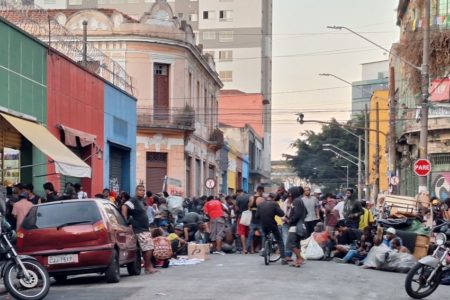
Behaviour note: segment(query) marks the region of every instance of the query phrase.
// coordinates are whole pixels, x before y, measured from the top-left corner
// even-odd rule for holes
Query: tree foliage
[[[345,128],[333,118],[329,125],[322,125],[322,131],[318,133],[308,130],[302,133],[300,138],[297,139],[291,146],[296,149],[296,155],[284,155],[288,162],[296,171],[299,177],[319,186],[323,186],[326,191],[335,192],[346,184],[346,170],[343,166],[349,166],[350,186],[356,186],[357,182],[357,166],[329,151],[323,151],[323,144],[331,144],[357,157],[358,155],[358,138],[348,132],[360,135],[364,138],[364,131],[361,129]],[[358,127],[364,127],[363,115],[345,123],[348,125]],[[348,158],[357,163],[356,159]],[[332,147],[327,147],[333,149]]]

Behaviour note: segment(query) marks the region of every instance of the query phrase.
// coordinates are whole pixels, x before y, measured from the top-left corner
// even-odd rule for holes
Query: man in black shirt
[[[151,274],[157,272],[157,270],[153,268],[152,261],[154,246],[150,230],[149,229],[149,222],[148,217],[146,211],[146,197],[145,199],[146,190],[143,185],[138,185],[136,188],[136,196],[125,202],[122,208],[122,213],[127,221],[131,217],[131,223],[133,230],[136,235],[141,251],[143,252],[146,274]]]
[[[285,215],[283,211],[277,203],[272,199],[275,199],[276,195],[271,195],[257,207],[255,218],[260,222],[262,229],[263,233],[265,236],[271,233],[273,234],[277,242],[280,251],[280,255],[282,259],[282,264],[287,264],[283,239],[277,224],[275,220],[275,216],[283,217]],[[264,250],[267,251],[267,249]]]
[[[250,197],[250,195],[245,193],[242,189],[238,189],[237,192],[236,200],[237,214],[236,216],[237,224],[236,234],[239,236],[241,244],[240,245],[241,251],[245,254],[247,253],[246,246],[246,239],[248,235],[249,229],[249,227],[244,225],[240,224],[240,220],[241,216],[244,211],[248,210],[248,205]]]

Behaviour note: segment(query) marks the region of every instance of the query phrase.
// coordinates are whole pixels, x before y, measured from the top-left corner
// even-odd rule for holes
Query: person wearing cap
[[[387,246],[392,249],[394,249],[393,240],[396,239],[400,245],[400,247],[403,246],[403,242],[401,238],[397,236],[396,229],[392,227],[389,227],[386,231],[386,233],[383,240],[383,244]]]
[[[184,234],[184,224],[180,223],[176,225],[174,229],[174,233],[170,233],[167,238],[170,242],[172,246],[172,251],[175,259],[177,255],[181,255],[186,254],[187,245],[187,241],[182,238]]]
[[[19,201],[13,204],[12,214],[16,219],[16,229],[20,228],[21,225],[26,216],[30,210],[33,206],[33,203],[28,200],[29,195],[25,192],[23,192],[19,194]]]

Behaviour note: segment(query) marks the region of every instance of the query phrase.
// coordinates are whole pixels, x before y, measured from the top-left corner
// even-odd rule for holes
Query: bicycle
[[[270,262],[274,262],[278,261],[281,257],[281,253],[280,255],[278,244],[274,238],[272,233],[270,233],[265,236],[264,251],[263,255],[264,259],[265,265],[269,265]]]

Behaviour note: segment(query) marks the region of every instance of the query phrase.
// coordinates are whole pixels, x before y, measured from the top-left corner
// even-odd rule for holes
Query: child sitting
[[[154,246],[153,255],[154,261],[153,263],[155,267],[159,267],[168,268],[170,259],[173,254],[171,243],[168,238],[163,236],[163,230],[160,228],[156,228],[152,230],[152,234]]]

